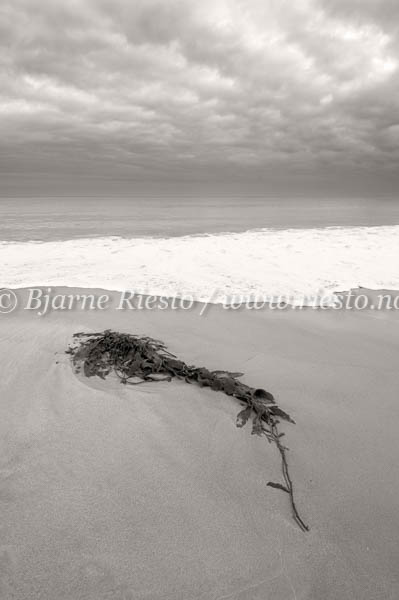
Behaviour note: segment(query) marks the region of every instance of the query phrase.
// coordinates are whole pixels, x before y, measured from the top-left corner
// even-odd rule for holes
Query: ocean
[[[215,303],[266,297],[286,297],[294,301],[360,287],[399,289],[399,202],[395,199],[359,200],[264,198],[143,197],[139,198],[14,198],[0,199],[0,258],[2,267],[0,287],[14,288],[28,286],[68,286],[93,287],[175,297],[186,296]]]

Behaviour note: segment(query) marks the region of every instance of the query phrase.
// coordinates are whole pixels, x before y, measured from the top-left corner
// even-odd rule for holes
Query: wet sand
[[[1,532],[0,539],[0,597],[6,600],[217,600],[228,599],[241,600],[393,600],[399,597],[399,433],[399,311],[229,311],[213,305],[201,318],[198,310],[100,311],[54,312],[43,317],[27,310],[1,316],[0,479]],[[107,329],[152,335],[167,342],[169,349],[190,364],[245,372],[244,382],[269,389],[297,424],[282,424],[290,450],[289,461],[299,510],[311,529],[304,534],[292,520],[287,495],[266,485],[267,481],[281,481],[279,455],[273,446],[234,425],[240,406],[230,397],[180,382],[150,383],[131,389],[112,381],[82,380],[75,375],[64,352],[75,331]]]

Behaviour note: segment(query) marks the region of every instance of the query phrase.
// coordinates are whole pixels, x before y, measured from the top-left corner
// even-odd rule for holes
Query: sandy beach
[[[0,557],[1,598],[57,600],[223,600],[328,600],[393,600],[399,596],[399,518],[397,509],[399,492],[398,391],[399,314],[395,311],[252,310],[230,311],[214,305],[202,316],[196,310],[76,311],[53,312],[43,317],[22,309],[1,317],[1,413],[0,498],[2,513]],[[297,423],[283,425],[298,507],[311,532],[303,533],[292,519],[286,494],[266,486],[267,480],[281,481],[279,456],[274,446],[234,425],[240,405],[231,397],[179,381],[146,384],[134,389],[109,380],[77,378],[64,351],[74,332],[109,329],[150,335],[167,342],[169,349],[190,364],[245,372],[244,382],[269,389]]]

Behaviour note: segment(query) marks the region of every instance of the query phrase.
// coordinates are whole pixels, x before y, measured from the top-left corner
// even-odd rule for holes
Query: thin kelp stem
[[[273,440],[277,447],[281,457],[282,465],[282,471],[286,486],[286,490],[290,496],[290,500],[293,513],[293,517],[299,526],[303,531],[309,531],[309,527],[303,521],[298,512],[295,502],[293,488],[293,484],[289,473],[287,460],[286,455],[286,448],[281,444],[279,435],[277,429],[275,425],[272,425],[272,432]]]
[[[86,377],[98,376],[103,379],[113,371],[123,384],[136,385],[151,381],[170,381],[175,377],[190,383],[195,383],[202,387],[209,387],[215,391],[220,391],[239,400],[245,407],[237,416],[236,427],[243,427],[248,421],[252,421],[252,434],[260,436],[265,435],[269,442],[275,442],[281,456],[282,470],[285,486],[279,483],[267,482],[269,486],[282,490],[289,494],[294,518],[296,522],[303,531],[309,531],[308,527],[301,518],[295,505],[292,481],[289,474],[285,448],[279,439],[284,435],[279,433],[277,427],[279,418],[294,423],[288,414],[278,407],[272,394],[261,388],[253,388],[238,380],[242,373],[217,370],[210,371],[204,367],[197,367],[187,364],[168,351],[164,342],[145,336],[106,331],[98,333],[87,333],[83,332],[74,334],[75,343],[67,350],[77,371],[82,367]]]

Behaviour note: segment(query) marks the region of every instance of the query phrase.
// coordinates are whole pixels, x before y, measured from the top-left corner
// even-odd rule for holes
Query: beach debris
[[[294,423],[290,416],[277,405],[275,399],[271,393],[261,388],[253,388],[239,381],[243,373],[220,370],[211,371],[206,368],[189,365],[170,352],[164,342],[147,336],[123,333],[106,330],[98,333],[78,332],[73,335],[73,342],[65,352],[70,355],[76,373],[82,370],[86,377],[97,376],[104,380],[110,373],[115,373],[123,385],[137,385],[152,381],[169,381],[176,378],[224,393],[237,399],[244,407],[238,414],[236,420],[237,427],[244,427],[248,422],[252,422],[252,435],[265,436],[269,442],[275,444],[280,454],[284,484],[268,482],[269,487],[279,489],[289,494],[294,520],[304,532],[310,530],[299,515],[294,499],[293,486],[289,473],[286,453],[287,449],[280,441],[284,434],[278,431],[279,419]]]

